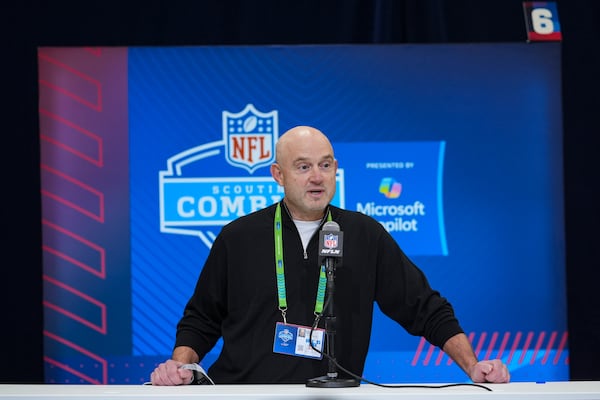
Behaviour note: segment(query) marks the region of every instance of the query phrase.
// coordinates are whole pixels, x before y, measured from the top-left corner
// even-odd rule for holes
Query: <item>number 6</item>
[[[543,8],[538,8],[531,11],[532,22],[532,26],[534,31],[539,34],[550,34],[554,32],[554,24],[552,20],[552,14],[550,10]]]

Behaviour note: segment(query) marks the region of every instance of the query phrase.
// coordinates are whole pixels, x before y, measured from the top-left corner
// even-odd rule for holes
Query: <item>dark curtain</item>
[[[0,7],[0,22],[2,65],[2,187],[3,254],[1,287],[0,382],[43,382],[42,340],[42,269],[36,51],[37,46],[84,46],[251,44],[503,42],[523,42],[526,38],[521,1],[428,0],[149,0],[61,1],[7,0]],[[600,301],[594,293],[600,281],[599,240],[599,195],[596,187],[600,181],[597,152],[600,132],[597,126],[599,82],[600,3],[592,0],[557,1],[563,36],[562,44],[566,223],[568,311],[571,378],[600,380]]]

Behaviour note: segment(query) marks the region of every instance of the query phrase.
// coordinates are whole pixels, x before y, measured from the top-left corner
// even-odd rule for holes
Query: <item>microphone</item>
[[[327,267],[332,267],[336,265],[336,259],[340,259],[343,255],[343,233],[340,229],[339,224],[333,221],[327,221],[323,226],[323,227],[319,234],[319,259],[320,265],[324,265]]]
[[[310,379],[306,383],[306,387],[355,387],[360,385],[360,380],[349,378],[343,378],[338,376],[337,368],[338,366],[335,355],[336,317],[334,313],[335,273],[335,268],[336,264],[341,258],[343,254],[343,234],[337,222],[329,221],[324,224],[322,229],[319,234],[319,259],[320,265],[325,267],[326,279],[326,297],[323,315],[325,322],[325,332],[326,338],[325,343],[327,350],[326,354],[328,359],[328,371],[326,375]]]

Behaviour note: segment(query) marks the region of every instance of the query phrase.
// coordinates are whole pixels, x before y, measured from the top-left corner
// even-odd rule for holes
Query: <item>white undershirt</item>
[[[319,226],[321,221],[322,220],[310,221],[293,220],[301,237],[302,242],[304,250],[306,251],[307,246],[312,236]]]

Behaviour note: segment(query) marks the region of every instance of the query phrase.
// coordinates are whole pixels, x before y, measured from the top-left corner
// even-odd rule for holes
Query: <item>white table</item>
[[[347,388],[312,388],[301,385],[227,385],[203,386],[158,387],[139,385],[69,385],[47,384],[30,385],[0,384],[0,399],[32,400],[37,399],[47,400],[84,399],[183,399],[187,398],[202,399],[236,400],[243,399],[279,399],[290,400],[295,399],[335,400],[353,399],[358,400],[381,399],[451,399],[455,400],[474,399],[524,399],[528,400],[543,399],[569,400],[582,399],[593,399],[600,400],[600,381],[566,382],[486,384],[492,391],[487,391],[481,388],[468,386],[459,386],[439,389],[421,388],[385,388],[364,384],[359,387]]]

